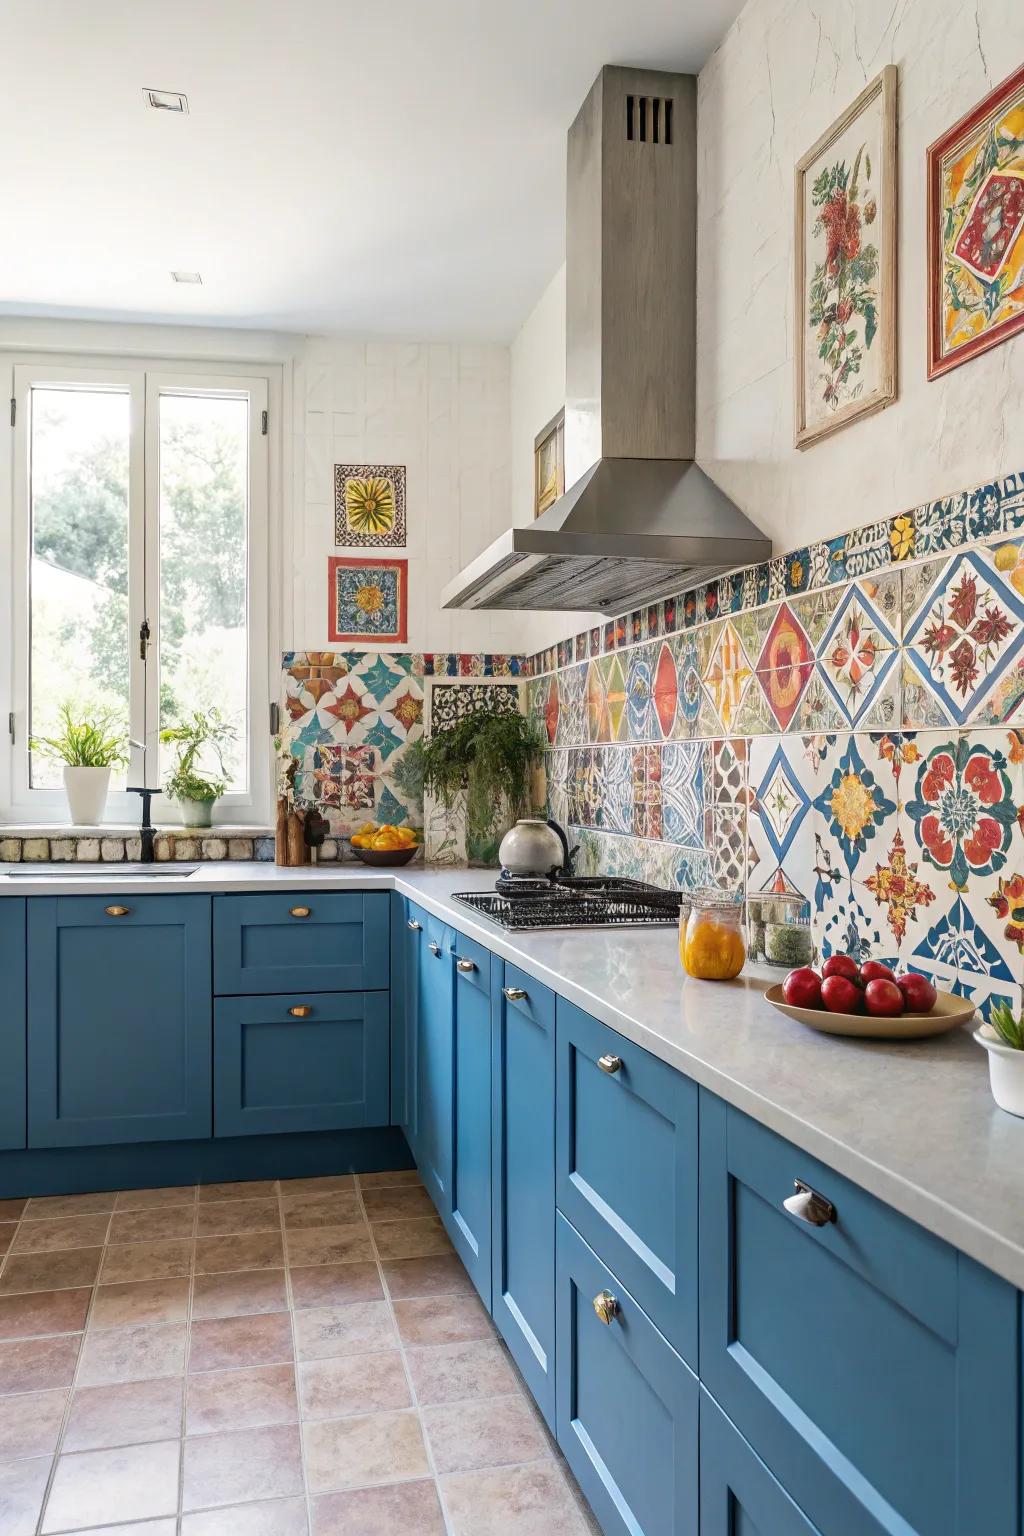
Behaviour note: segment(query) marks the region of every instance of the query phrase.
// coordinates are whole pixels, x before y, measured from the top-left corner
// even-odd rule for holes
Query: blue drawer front
[[[452,931],[437,919],[427,915],[419,935],[419,958],[415,1026],[416,1161],[425,1186],[443,1219],[451,1212],[451,1165],[453,1010]]]
[[[561,1215],[557,1219],[557,1440],[607,1536],[695,1536],[698,1528],[698,1386],[696,1378],[623,1287]],[[617,1300],[617,1312],[610,1324],[602,1322],[594,1309],[594,1297],[610,1292]]]
[[[669,1342],[695,1367],[697,1359],[697,1089],[686,1077],[559,997],[557,1011],[557,1204],[564,1214],[628,1288]],[[610,1074],[597,1063],[603,1056],[618,1059],[622,1065]]]
[[[490,954],[458,933],[451,933],[449,966],[453,965],[451,1171],[450,1204],[443,1213],[452,1241],[488,1310],[491,1305],[491,1041],[489,982]]]
[[[717,1099],[701,1095],[701,1380],[808,1517],[836,1536],[965,1536],[1014,1532],[1017,1518],[1016,1362],[1007,1340],[1017,1341],[1017,1301],[1013,1289],[804,1153]],[[837,1221],[816,1228],[782,1209],[799,1178],[835,1204]]]
[[[821,1536],[817,1528],[808,1520],[703,1388],[700,1394],[700,1536]]]
[[[385,1125],[388,1119],[389,1030],[387,992],[328,994],[290,994],[278,997],[218,999],[215,1006],[214,1131],[217,1136],[330,1130]],[[309,1009],[307,1015],[295,1016],[294,1008]]]
[[[3,979],[3,998],[0,1007],[0,1150],[24,1149],[26,1143],[26,904],[24,899],[4,898],[0,914],[0,975]]]
[[[389,898],[387,893],[351,893],[309,890],[277,894],[224,895],[214,898],[215,989],[218,995],[275,994],[298,988],[317,991],[382,990],[389,987]]]
[[[28,911],[28,1102],[30,1147],[54,1147],[208,1137],[211,1133],[211,1011],[210,898],[202,895],[32,898]]]
[[[493,1022],[492,1053],[492,1210],[493,1228],[492,1291],[494,1320],[552,1431],[555,1426],[555,1359],[554,1318],[555,1296],[555,993],[509,963],[502,967],[495,959],[492,972]]]

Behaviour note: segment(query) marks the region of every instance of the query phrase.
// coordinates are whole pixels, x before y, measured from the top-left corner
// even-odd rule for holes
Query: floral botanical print
[[[397,465],[335,465],[335,544],[339,546],[360,547],[404,546],[406,542],[406,467]]]
[[[967,889],[971,875],[982,876],[1003,869],[1017,818],[1005,754],[982,743],[963,738],[936,746],[919,767],[914,795],[905,808],[917,828],[925,859],[940,871],[949,871],[951,884],[960,892]]]
[[[818,214],[811,233],[824,242],[824,252],[814,269],[809,285],[807,323],[816,334],[819,364],[818,386],[825,405],[834,411],[858,397],[863,392],[862,362],[874,343],[878,328],[878,249],[867,233],[877,216],[878,204],[872,181],[872,159],[867,145],[860,143],[851,167],[842,159],[823,169],[812,186],[811,201]]]

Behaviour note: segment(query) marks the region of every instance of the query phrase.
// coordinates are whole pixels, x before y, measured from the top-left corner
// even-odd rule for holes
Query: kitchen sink
[[[136,878],[187,877],[200,868],[198,864],[168,862],[147,864],[129,863],[24,864],[12,867],[6,871],[10,878],[52,879],[59,880],[70,878],[87,877],[109,879]]]

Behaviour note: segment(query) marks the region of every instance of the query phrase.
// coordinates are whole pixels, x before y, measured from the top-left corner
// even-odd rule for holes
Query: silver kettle
[[[571,857],[566,836],[557,823],[538,818],[520,819],[504,837],[499,848],[499,858],[503,871],[519,876],[547,876],[553,871],[571,872]]]

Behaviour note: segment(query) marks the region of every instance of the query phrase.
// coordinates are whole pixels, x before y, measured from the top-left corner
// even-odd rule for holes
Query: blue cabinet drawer
[[[299,993],[282,996],[219,998],[215,1005],[214,1094],[214,1134],[219,1136],[327,1130],[386,1125],[388,1118],[389,1020],[386,992],[326,994]]]
[[[557,1219],[556,1335],[557,1365],[557,1441],[607,1536],[696,1536],[698,1525],[698,1380],[630,1296],[561,1214]]]
[[[700,1392],[700,1536],[820,1536],[818,1529],[808,1520],[704,1389]]]
[[[0,976],[3,982],[2,1003],[0,1007],[0,1150],[24,1149],[26,1141],[26,904],[24,899],[4,897],[0,914]]]
[[[695,1368],[697,1360],[697,1089],[686,1077],[559,997],[557,1008],[557,1206],[622,1281],[668,1340]]]
[[[486,948],[456,930],[450,930],[450,947],[453,954],[457,974],[462,983],[473,987],[489,997],[492,956]]]
[[[808,1518],[835,1536],[976,1536],[1016,1532],[1019,1515],[1017,1457],[1017,1297],[1011,1287],[811,1157],[708,1093],[701,1094],[700,1379]],[[783,1207],[799,1179],[833,1205],[835,1218],[816,1226]]]
[[[219,995],[270,994],[300,989],[319,991],[384,990],[389,987],[389,894],[306,890],[214,897],[215,992]]]

